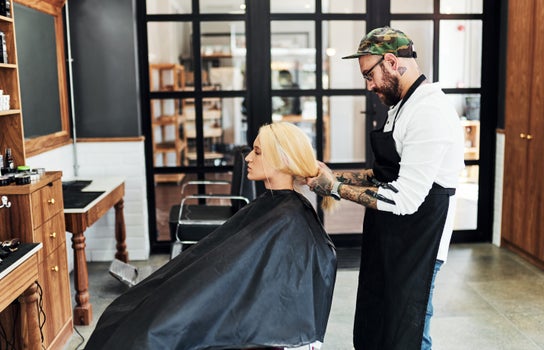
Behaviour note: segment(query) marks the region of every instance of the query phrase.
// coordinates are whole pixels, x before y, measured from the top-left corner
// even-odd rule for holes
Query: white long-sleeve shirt
[[[398,193],[380,187],[378,193],[395,201],[395,205],[382,201],[377,201],[378,210],[391,212],[397,215],[406,215],[416,212],[429,192],[434,182],[446,188],[457,188],[460,173],[464,166],[464,136],[459,117],[451,103],[441,89],[438,83],[424,84],[418,87],[402,107],[396,120],[393,135],[398,153],[401,159],[398,179],[390,183],[398,189]],[[453,219],[455,207],[455,196],[451,196],[448,213],[439,248],[437,259],[446,261],[453,228]],[[399,103],[389,110],[384,132],[391,131],[396,113],[400,105]]]

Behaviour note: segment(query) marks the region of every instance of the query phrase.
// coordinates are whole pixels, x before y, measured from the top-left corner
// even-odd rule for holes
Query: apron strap
[[[433,183],[432,187],[429,193],[430,194],[448,194],[446,195],[451,196],[455,195],[456,191],[456,189],[454,188],[446,188],[436,183]]]

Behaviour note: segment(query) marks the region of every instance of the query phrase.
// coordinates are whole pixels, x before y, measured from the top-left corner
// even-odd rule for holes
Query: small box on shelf
[[[9,0],[0,0],[0,16],[11,17],[11,1]]]

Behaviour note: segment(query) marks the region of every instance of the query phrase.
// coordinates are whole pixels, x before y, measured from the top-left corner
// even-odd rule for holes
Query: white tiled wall
[[[133,142],[83,142],[77,144],[78,178],[83,179],[89,179],[102,176],[117,176],[125,178],[125,184],[124,213],[127,237],[126,242],[130,260],[146,260],[149,256],[148,221],[145,170],[144,145],[143,140]],[[116,250],[115,246],[116,242],[114,233],[115,215],[113,207],[108,213],[85,232],[86,240],[86,253],[87,261],[109,261],[113,259]],[[68,145],[40,155],[27,159],[28,165],[32,167],[42,167],[49,171],[58,170],[63,171],[63,180],[73,179],[76,174],[74,170],[75,159],[73,145]],[[73,254],[71,250],[71,235],[67,233],[70,271],[73,265]]]

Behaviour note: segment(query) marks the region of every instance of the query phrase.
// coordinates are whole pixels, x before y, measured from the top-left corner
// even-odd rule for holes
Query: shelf
[[[0,16],[0,22],[13,22],[13,18],[4,16]]]
[[[17,65],[16,64],[6,63],[0,63],[0,68],[15,69],[17,68]]]
[[[159,116],[154,119],[152,123],[153,126],[164,126],[171,125],[180,124],[182,123],[184,119],[183,115],[162,115],[164,116]]]
[[[10,109],[12,110],[0,111],[0,116],[4,116],[17,115],[21,113],[21,110],[19,109]]]
[[[204,129],[204,138],[214,138],[221,137],[223,132],[224,131],[220,128],[208,128]],[[196,137],[196,130],[192,129],[193,130],[186,130],[186,137],[190,139],[195,139]]]

